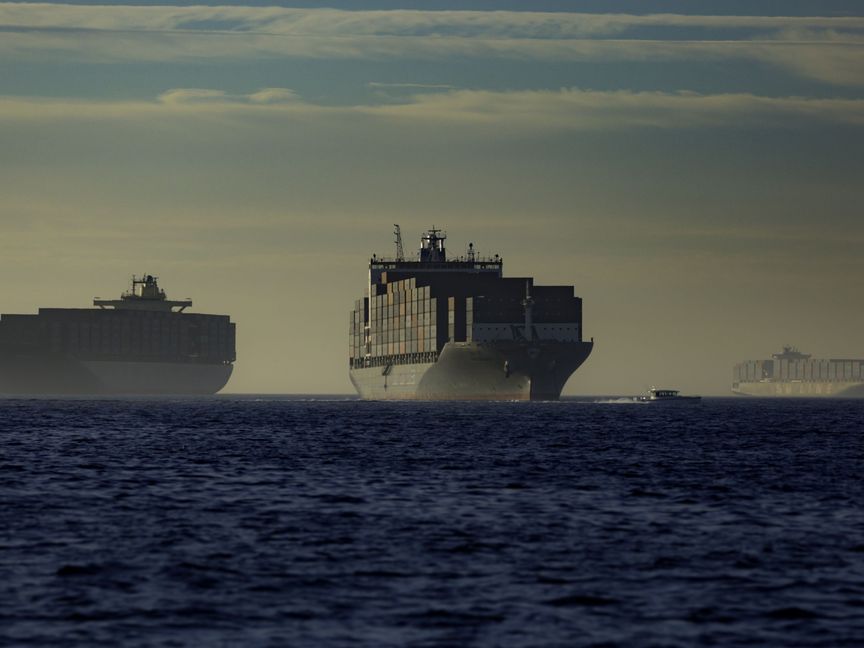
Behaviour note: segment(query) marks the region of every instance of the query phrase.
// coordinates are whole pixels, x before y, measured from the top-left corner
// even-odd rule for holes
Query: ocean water
[[[698,406],[668,407],[586,399],[547,403],[372,403],[344,399],[224,397],[174,400],[0,400],[0,644],[18,646],[672,646],[711,645],[848,646],[864,643],[864,401],[708,399]]]

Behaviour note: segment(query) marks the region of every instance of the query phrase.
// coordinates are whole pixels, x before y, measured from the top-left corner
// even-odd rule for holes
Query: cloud
[[[799,97],[766,97],[749,94],[714,94],[615,91],[609,92],[574,89],[498,92],[479,90],[453,90],[444,92],[415,94],[398,103],[383,105],[326,106],[301,100],[292,90],[280,88],[268,88],[249,94],[228,94],[220,90],[204,89],[172,89],[160,95],[156,101],[93,101],[21,98],[0,98],[0,122],[31,121],[119,120],[166,119],[216,114],[246,120],[265,119],[269,121],[305,117],[366,118],[397,125],[405,123],[493,128],[496,138],[519,132],[615,130],[646,128],[672,129],[765,127],[770,128],[797,127],[805,123],[864,126],[864,99],[830,99]]]
[[[816,99],[797,97],[773,98],[744,94],[703,95],[694,93],[632,92],[627,91],[605,92],[566,89],[557,91],[496,92],[467,90],[433,95],[418,95],[408,104],[360,109],[371,113],[395,118],[477,124],[501,124],[535,130],[614,130],[638,128],[657,128],[678,129],[710,127],[740,127],[744,126],[779,127],[810,121],[864,125],[864,100]]]
[[[191,88],[187,89],[175,89],[164,92],[158,97],[158,101],[165,104],[184,104],[202,102],[223,102],[227,100],[228,96],[224,91],[208,89],[198,89]]]
[[[785,44],[774,47],[766,47],[753,56],[804,77],[844,86],[864,86],[864,41],[862,44],[832,45],[810,45],[803,47]]]
[[[299,97],[294,91],[284,88],[265,88],[250,94],[229,94],[221,90],[190,88],[170,89],[159,95],[158,102],[162,104],[175,105],[183,105],[207,103],[213,105],[238,103],[255,104],[276,104],[295,103],[299,101]]]
[[[448,84],[437,84],[415,83],[406,82],[402,83],[372,82],[368,82],[366,85],[371,88],[398,89],[426,89],[447,90],[454,89],[455,86]]]
[[[85,6],[0,3],[0,54],[8,59],[103,61],[178,61],[247,58],[295,57],[333,59],[364,59],[468,57],[554,61],[646,61],[736,59],[763,61],[806,77],[840,85],[864,85],[864,17],[823,18],[650,15],[452,11],[346,11],[327,9],[291,9],[275,7],[202,7]],[[663,28],[664,39],[650,36],[658,28]]]
[[[264,34],[330,36],[360,35],[371,36],[459,36],[469,38],[524,38],[573,39],[615,36],[643,27],[702,28],[788,32],[799,30],[864,30],[864,17],[717,16],[662,14],[645,15],[524,12],[500,11],[429,11],[407,10],[376,11],[234,6],[92,6],[26,3],[0,3],[0,23],[7,28],[38,29],[62,29],[259,33]]]
[[[295,91],[283,88],[266,88],[248,95],[248,100],[253,103],[260,104],[273,104],[296,103],[301,100]]]

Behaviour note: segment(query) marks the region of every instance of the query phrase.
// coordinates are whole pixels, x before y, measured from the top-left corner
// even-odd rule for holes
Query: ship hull
[[[386,400],[557,400],[567,380],[589,356],[593,347],[593,342],[554,342],[540,341],[535,343],[520,342],[468,343],[453,342],[445,344],[435,363],[398,364],[350,369],[350,378],[360,396],[365,399]]]
[[[734,384],[732,390],[734,394],[762,397],[812,398],[864,398],[864,382],[858,381],[762,381],[758,382],[741,382]]]
[[[48,354],[33,353],[0,356],[0,394],[62,395],[204,395],[216,393],[227,384],[233,369],[232,364],[207,364],[203,363],[83,360]]]

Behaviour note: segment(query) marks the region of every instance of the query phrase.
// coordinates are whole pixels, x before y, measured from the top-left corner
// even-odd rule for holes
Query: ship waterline
[[[762,397],[783,397],[816,398],[824,397],[833,398],[864,398],[864,381],[777,381],[766,380],[757,382],[738,382],[733,388],[733,394]]]
[[[100,395],[205,395],[214,394],[224,388],[233,373],[233,365],[227,363],[221,364],[162,362],[110,361],[85,361],[44,354],[37,356],[26,354],[0,356],[0,394],[21,395],[85,395],[89,394]]]
[[[369,399],[418,400],[557,400],[567,380],[589,356],[593,347],[591,342],[573,343],[539,342],[532,345],[516,343],[458,343],[446,343],[436,361],[387,365],[383,367],[374,367],[350,369],[350,378],[361,397]]]

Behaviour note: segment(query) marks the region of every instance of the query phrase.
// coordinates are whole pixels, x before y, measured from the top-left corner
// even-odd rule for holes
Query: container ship
[[[400,229],[396,225],[396,258],[370,258],[366,296],[356,301],[349,322],[349,376],[362,399],[475,400],[557,400],[567,380],[590,355],[594,341],[582,341],[582,300],[574,294],[573,286],[535,286],[532,278],[503,278],[503,258],[480,258],[470,243],[465,256],[448,260],[445,247],[446,234],[436,228],[427,231],[422,237],[417,259],[405,260]]]
[[[94,299],[94,308],[40,308],[37,314],[0,314],[0,394],[214,394],[225,386],[231,375],[235,358],[235,326],[227,315],[192,314],[183,311],[192,305],[191,300],[170,301],[151,274],[139,279],[133,276],[131,289],[116,300]]]
[[[790,346],[785,346],[781,353],[773,354],[771,359],[746,361],[733,366],[732,392],[737,394],[767,397],[815,397],[864,398],[864,359],[814,359]]]

